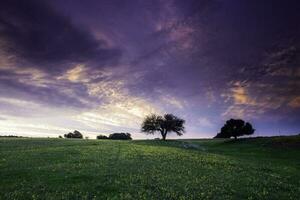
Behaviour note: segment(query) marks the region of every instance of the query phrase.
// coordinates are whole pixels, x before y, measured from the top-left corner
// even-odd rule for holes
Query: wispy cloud
[[[183,109],[185,105],[186,104],[182,101],[181,101],[173,96],[167,95],[162,95],[161,97],[161,101],[166,104],[166,105],[171,106],[178,109]]]
[[[205,127],[213,127],[214,124],[208,119],[204,117],[200,117],[199,119],[198,117],[198,122],[200,126]]]
[[[294,98],[289,102],[288,101],[288,105],[293,108],[300,108],[300,96],[298,96]]]
[[[250,118],[258,121],[268,119],[273,122],[282,117],[281,127],[286,121],[299,122],[299,90],[300,86],[299,51],[300,45],[298,37],[299,33],[299,3],[272,1],[272,7],[268,1],[230,1],[198,0],[108,1],[93,1],[82,4],[80,0],[68,1],[45,1],[29,0],[25,2],[14,0],[3,0],[0,5],[0,117],[6,120],[5,130],[15,130],[12,124],[18,124],[20,130],[53,134],[75,129],[94,135],[100,132],[108,133],[114,131],[128,130],[138,135],[140,123],[144,116],[151,113],[173,113],[186,119],[188,134],[195,136],[197,132],[214,135],[219,122],[230,117]]]

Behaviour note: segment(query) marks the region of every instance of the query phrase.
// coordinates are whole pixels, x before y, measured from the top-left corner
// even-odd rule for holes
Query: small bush
[[[109,139],[116,140],[132,140],[131,135],[130,133],[114,133],[109,135]]]
[[[108,137],[104,135],[99,135],[95,138],[100,139],[108,139]]]
[[[73,138],[82,139],[83,137],[83,136],[79,131],[75,130],[73,133],[71,132],[67,134],[64,134],[64,137],[67,138]]]

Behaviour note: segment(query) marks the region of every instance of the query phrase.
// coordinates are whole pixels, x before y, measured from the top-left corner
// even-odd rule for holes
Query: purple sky
[[[217,133],[226,120],[232,118],[241,118],[252,123],[256,129],[256,136],[300,133],[300,2],[296,0],[154,0],[53,0],[49,1],[31,0],[22,1],[14,0],[1,0],[0,5],[0,135],[13,134],[31,136],[57,136],[77,129],[86,136],[95,137],[98,133],[107,134],[114,132],[131,132],[134,138],[143,138],[150,137],[140,133],[140,125],[143,118],[150,113],[172,113],[186,120],[186,138],[212,137]]]

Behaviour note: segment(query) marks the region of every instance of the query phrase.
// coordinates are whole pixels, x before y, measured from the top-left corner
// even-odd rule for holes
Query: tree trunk
[[[237,136],[234,136],[235,140],[237,140]]]
[[[161,131],[162,139],[163,140],[165,141],[166,139],[167,131]]]

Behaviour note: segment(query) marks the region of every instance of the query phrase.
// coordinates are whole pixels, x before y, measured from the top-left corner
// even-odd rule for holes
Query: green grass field
[[[300,136],[282,137],[233,140],[172,140],[164,142],[151,140],[139,141],[81,140],[71,139],[46,139],[4,138],[0,139],[0,199],[116,199],[250,199],[299,199],[300,193]]]

